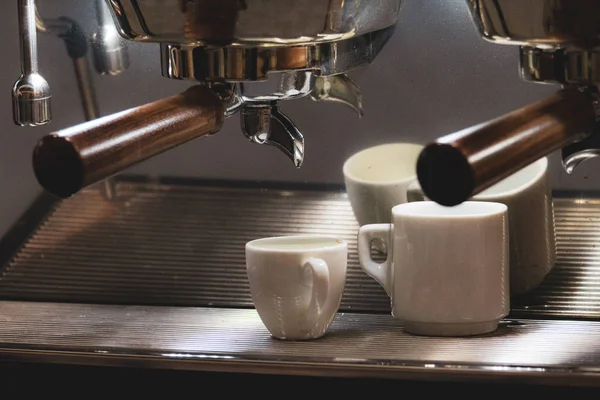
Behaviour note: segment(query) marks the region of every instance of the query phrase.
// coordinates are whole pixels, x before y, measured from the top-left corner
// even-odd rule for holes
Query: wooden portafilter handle
[[[592,131],[596,122],[595,103],[595,95],[586,89],[572,88],[564,89],[547,98],[495,119],[440,138],[423,149],[417,161],[417,171],[418,179],[423,191],[428,198],[444,206],[454,206],[463,202],[542,157],[569,144],[586,138]]]
[[[66,198],[76,193],[83,188],[112,176],[135,164],[196,138],[218,132],[221,128],[224,121],[224,106],[218,95],[205,86],[194,86],[180,94],[61,130],[43,137],[36,145],[33,156],[33,167],[37,180],[45,190],[61,198]]]

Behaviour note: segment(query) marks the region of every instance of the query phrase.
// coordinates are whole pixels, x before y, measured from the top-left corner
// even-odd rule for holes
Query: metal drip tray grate
[[[59,203],[0,274],[0,297],[6,299],[124,304],[236,307],[252,307],[245,267],[245,245],[247,241],[265,236],[304,233],[324,233],[338,236],[350,241],[351,256],[344,309],[385,310],[389,305],[382,289],[373,281],[366,278],[357,263],[355,241],[357,226],[344,193],[332,191],[325,192],[146,184],[118,182],[116,200],[105,201],[98,190],[88,190],[70,199]]]
[[[339,190],[291,190],[148,183],[121,181],[117,183],[117,198],[110,201],[105,200],[97,189],[89,189],[70,199],[56,203],[0,272],[0,298],[6,300],[137,305],[197,306],[252,308],[245,268],[244,246],[247,241],[265,236],[307,233],[334,234],[348,240],[350,253],[347,283],[340,312],[390,313],[390,303],[382,288],[359,268],[356,251],[356,233],[358,228],[345,193]],[[584,319],[600,317],[600,200],[562,197],[555,197],[555,216],[558,245],[558,263],[542,285],[526,297],[513,300],[512,315],[521,318],[563,317]]]

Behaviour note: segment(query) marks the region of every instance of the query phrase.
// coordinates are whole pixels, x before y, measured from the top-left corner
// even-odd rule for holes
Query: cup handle
[[[391,224],[372,224],[359,227],[358,238],[358,249],[359,261],[362,269],[379,283],[391,298],[392,292],[390,277],[391,265],[390,255],[391,253],[391,247],[389,239],[389,232],[391,228]],[[380,264],[372,260],[371,255],[371,242],[375,239],[380,239],[384,241],[388,251],[386,260]]]
[[[323,259],[315,258],[310,258],[304,262],[303,269],[310,269],[312,274],[312,295],[306,315],[309,325],[314,325],[314,323],[321,315],[327,301],[329,290],[329,268],[327,264]]]

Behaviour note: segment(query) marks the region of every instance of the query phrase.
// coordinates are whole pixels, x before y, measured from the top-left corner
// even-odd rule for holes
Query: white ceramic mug
[[[348,247],[344,240],[333,237],[317,235],[298,235],[257,239],[246,244],[246,263],[252,298],[256,309],[263,323],[272,336],[278,339],[297,340],[315,339],[324,336],[331,325],[339,307],[344,289],[346,276]]]
[[[415,334],[441,336],[462,336],[488,333],[497,329],[499,321],[508,314],[510,308],[508,246],[508,225],[507,208],[504,204],[488,202],[466,202],[454,207],[445,207],[430,201],[400,204],[392,209],[392,223],[365,225],[359,229],[358,240],[359,261],[364,271],[380,283],[391,299],[393,316],[402,321],[405,331]],[[370,245],[374,239],[383,239],[392,250],[382,264],[371,260]]]
[[[408,185],[416,179],[416,163],[423,146],[410,143],[389,143],[367,148],[349,157],[344,164],[343,171],[346,190],[355,216],[359,225],[390,222],[391,210],[393,206],[407,202],[406,196]]]
[[[475,196],[471,200],[503,203],[508,206],[510,245],[510,281],[511,295],[519,295],[529,292],[541,284],[545,277],[552,269],[556,260],[555,228],[551,187],[548,174],[548,159],[544,157],[499,182]],[[422,191],[417,181],[408,186],[407,196],[408,202],[428,200]]]

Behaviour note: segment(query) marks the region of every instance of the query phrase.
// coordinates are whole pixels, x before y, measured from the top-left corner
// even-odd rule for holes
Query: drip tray
[[[356,250],[357,225],[346,195],[340,188],[267,188],[213,184],[152,183],[122,179],[116,182],[116,197],[107,201],[98,188],[91,188],[67,200],[56,202],[43,195],[0,245],[0,253],[6,260],[0,272],[0,354],[3,358],[114,365],[132,364],[198,369],[330,375],[468,379],[505,377],[515,379],[600,385],[600,200],[556,193],[554,202],[557,239],[558,263],[541,286],[525,297],[512,300],[511,314],[496,333],[475,338],[424,338],[404,334],[399,324],[390,316],[390,302],[382,288],[359,268]],[[346,288],[331,334],[321,340],[303,343],[279,342],[269,337],[252,306],[245,269],[244,246],[247,241],[265,236],[316,233],[337,235],[349,242],[349,261]]]

